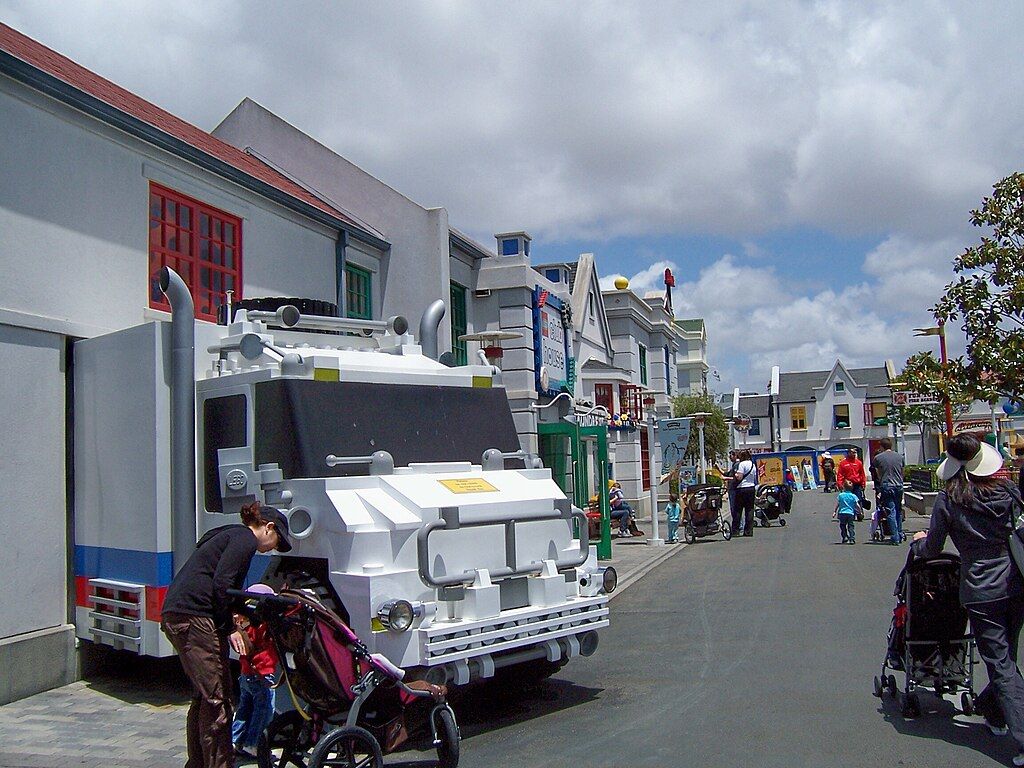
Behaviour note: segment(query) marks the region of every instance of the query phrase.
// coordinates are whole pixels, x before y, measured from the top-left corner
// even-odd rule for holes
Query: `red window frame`
[[[648,439],[648,435],[646,429],[640,428],[640,446],[642,479],[642,487],[644,491],[649,491],[651,487],[650,466],[650,453]]]
[[[620,413],[628,415],[635,421],[642,421],[644,417],[643,412],[643,397],[642,395],[643,387],[631,384],[620,384],[619,392],[620,400]]]
[[[180,275],[192,294],[197,318],[217,323],[218,307],[225,302],[226,290],[233,290],[235,300],[242,298],[242,259],[243,255],[242,220],[237,217],[168,188],[152,183],[149,190],[149,307],[170,312],[170,305],[159,288],[158,278],[161,267],[168,266]]]
[[[602,406],[606,408],[610,414],[614,414],[613,389],[612,384],[606,384],[598,383],[594,385],[594,400],[596,406]]]

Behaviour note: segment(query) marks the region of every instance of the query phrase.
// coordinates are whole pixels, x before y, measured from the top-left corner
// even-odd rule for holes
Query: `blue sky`
[[[968,225],[968,214],[1024,156],[1024,58],[1018,54],[1024,4],[1004,2],[968,4],[946,0],[910,0],[904,3],[789,0],[682,5],[662,0],[494,3],[453,0],[361,3],[218,0],[178,3],[170,20],[165,4],[127,0],[84,0],[68,4],[0,0],[0,19],[202,128],[210,129],[248,96],[424,206],[444,206],[454,226],[489,245],[494,231],[529,230],[536,261],[572,260],[581,252],[594,252],[605,285],[624,274],[639,293],[656,287],[666,265],[677,274],[676,308],[680,315],[705,317],[711,364],[722,373],[721,389],[761,387],[772,364],[787,370],[828,369],[838,357],[852,367],[897,362],[928,344],[911,336],[951,278],[950,261],[981,234]]]

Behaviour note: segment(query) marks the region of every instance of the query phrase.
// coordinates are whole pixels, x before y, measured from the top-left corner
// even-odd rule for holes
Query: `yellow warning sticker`
[[[437,481],[453,493],[460,494],[492,492],[497,492],[498,489],[486,481],[480,478],[463,478],[459,479],[450,479]]]

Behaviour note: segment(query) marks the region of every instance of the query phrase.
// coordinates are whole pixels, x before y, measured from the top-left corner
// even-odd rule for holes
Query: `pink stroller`
[[[290,690],[296,709],[277,715],[268,726],[258,746],[257,757],[261,768],[340,766],[344,768],[378,768],[383,765],[383,754],[397,749],[410,741],[406,715],[414,710],[430,727],[420,727],[420,745],[413,739],[412,745],[436,750],[440,768],[457,768],[461,740],[453,711],[446,701],[447,688],[422,681],[403,682],[405,672],[379,654],[372,654],[340,618],[307,593],[285,589],[278,595],[257,595],[236,592],[254,606],[257,618],[266,623],[283,665],[283,684]]]

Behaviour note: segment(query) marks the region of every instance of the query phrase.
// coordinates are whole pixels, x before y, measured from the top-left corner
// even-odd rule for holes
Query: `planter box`
[[[906,509],[911,510],[922,516],[930,516],[937,496],[937,492],[929,492],[911,490],[904,493],[904,505]]]

